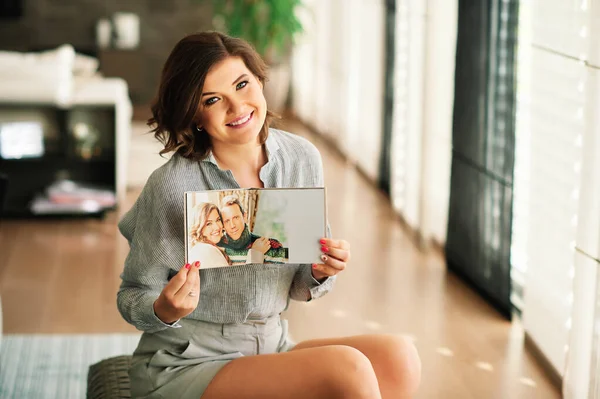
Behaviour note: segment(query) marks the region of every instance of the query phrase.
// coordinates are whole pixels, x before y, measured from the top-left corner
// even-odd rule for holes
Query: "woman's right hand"
[[[265,237],[260,237],[254,241],[251,248],[259,251],[263,254],[267,254],[266,253],[271,247],[271,245],[269,239]]]
[[[187,264],[174,276],[164,288],[154,304],[154,311],[157,317],[166,324],[171,324],[193,312],[197,307],[199,300],[200,280],[199,273],[200,263],[196,262],[191,265]]]

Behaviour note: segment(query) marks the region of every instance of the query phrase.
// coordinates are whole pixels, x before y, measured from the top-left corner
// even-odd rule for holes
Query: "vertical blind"
[[[558,0],[521,0],[521,6],[525,11],[520,30],[527,33],[520,39],[521,53],[519,71],[519,102],[515,170],[514,238],[511,250],[511,260],[515,271],[513,275],[517,281],[523,276],[524,290],[522,305],[524,328],[561,375],[565,365],[565,351],[571,326],[571,307],[573,299],[573,278],[575,274],[575,256],[576,236],[579,216],[578,207],[580,194],[582,145],[585,130],[587,78],[586,54],[589,24],[589,8],[586,1],[566,2]]]

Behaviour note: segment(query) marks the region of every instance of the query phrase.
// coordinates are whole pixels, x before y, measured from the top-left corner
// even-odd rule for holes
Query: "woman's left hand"
[[[350,246],[348,242],[344,240],[337,240],[325,238],[320,240],[322,254],[321,259],[323,263],[312,265],[312,271],[313,277],[317,280],[321,280],[328,277],[336,275],[345,269],[348,261],[350,260]]]

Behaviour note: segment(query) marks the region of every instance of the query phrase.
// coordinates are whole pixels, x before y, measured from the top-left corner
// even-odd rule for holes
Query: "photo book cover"
[[[319,240],[326,235],[326,205],[325,188],[303,188],[269,189],[241,189],[186,192],[184,196],[185,206],[185,257],[187,263],[199,261],[202,269],[247,264],[305,264],[320,263],[320,253]]]

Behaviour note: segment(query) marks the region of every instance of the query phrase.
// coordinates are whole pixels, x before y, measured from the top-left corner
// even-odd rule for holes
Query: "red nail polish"
[[[186,269],[190,269],[191,266],[188,262],[185,266]]]
[[[320,242],[322,244],[326,244],[326,240],[325,239],[321,239]]]
[[[196,261],[194,265],[194,266],[199,267],[200,266],[200,262],[198,261]]]
[[[329,250],[330,249],[326,246],[322,246],[321,249],[323,252],[328,252]]]
[[[312,268],[316,268],[317,267],[316,264],[312,264]]]

